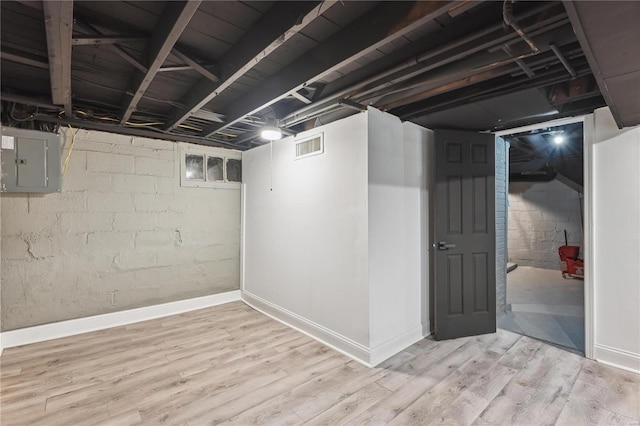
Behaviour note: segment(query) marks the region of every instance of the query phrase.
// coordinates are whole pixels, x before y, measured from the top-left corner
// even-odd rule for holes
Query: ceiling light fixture
[[[278,127],[274,126],[266,126],[262,128],[261,133],[261,137],[264,139],[271,141],[277,140],[281,139],[283,135],[281,130]]]
[[[559,144],[558,145],[563,143],[565,139],[564,136],[560,135],[556,136],[555,135],[554,140],[555,144]]]

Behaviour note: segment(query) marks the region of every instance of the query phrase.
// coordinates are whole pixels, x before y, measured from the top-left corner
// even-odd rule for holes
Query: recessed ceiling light
[[[563,143],[565,139],[564,136],[560,135],[556,136],[555,135],[554,142],[557,144],[561,144]]]

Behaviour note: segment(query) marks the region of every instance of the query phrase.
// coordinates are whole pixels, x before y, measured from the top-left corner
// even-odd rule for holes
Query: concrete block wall
[[[505,313],[507,309],[506,297],[507,277],[506,269],[507,261],[507,217],[508,169],[508,144],[501,138],[496,138],[496,146],[495,151],[496,157],[495,176],[496,182],[495,186],[496,196],[495,211],[496,219],[496,301],[497,315]]]
[[[44,195],[30,194],[2,194],[1,228],[2,234],[1,270],[2,276],[2,331],[219,293],[239,288],[240,225],[240,190],[181,187],[178,143],[91,131],[78,130],[68,172],[64,178],[61,193]],[[67,154],[71,136],[70,129],[65,129],[63,161]]]
[[[581,201],[580,194],[557,180],[549,182],[531,183],[509,183],[508,247],[509,261],[517,263],[518,265],[557,270],[561,269],[558,254],[558,247],[565,244],[564,239],[564,229],[568,231],[568,240],[570,245],[582,245]]]

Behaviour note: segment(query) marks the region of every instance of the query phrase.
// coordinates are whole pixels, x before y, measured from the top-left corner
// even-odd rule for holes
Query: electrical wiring
[[[15,116],[15,109],[16,105],[14,102],[10,111],[10,118],[17,122],[25,122],[33,120],[37,112],[37,107],[36,109],[36,113],[32,113],[28,116],[30,117],[23,118],[19,118]]]
[[[204,129],[195,126],[183,124],[182,124],[177,127],[193,130],[197,131],[201,131]]]
[[[163,122],[156,121],[154,122],[134,122],[128,121],[124,123],[129,126],[140,127],[145,127],[166,124]],[[85,116],[100,120],[106,121],[119,122],[120,120],[116,118],[103,116],[104,117],[96,116],[92,115],[80,110],[76,110],[75,112]]]
[[[237,135],[226,133],[219,131],[215,132],[215,133],[220,135],[232,138],[236,138],[237,136]]]
[[[9,110],[9,117],[16,122],[20,123],[37,121],[39,117],[49,117],[54,113],[59,117],[63,117],[65,110],[54,111],[50,111],[38,113],[38,108],[27,117],[20,117],[16,115],[16,104],[14,103]],[[114,116],[106,115],[99,115],[79,109],[74,109],[73,114],[88,120],[98,120],[119,123],[120,119]],[[152,120],[150,121],[129,121],[125,122],[125,126],[136,127],[143,127],[163,133],[167,132],[154,126],[166,125],[166,121]],[[201,127],[182,123],[178,127],[180,128],[200,132],[203,130]],[[230,138],[235,138],[239,135],[223,132],[216,132],[216,134]],[[102,114],[110,114],[109,112],[103,111]]]
[[[68,152],[65,160],[62,175],[63,180],[66,175],[70,161],[71,154],[74,146],[76,134],[74,130],[71,126],[72,125],[68,125],[68,126],[72,133],[72,137]]]

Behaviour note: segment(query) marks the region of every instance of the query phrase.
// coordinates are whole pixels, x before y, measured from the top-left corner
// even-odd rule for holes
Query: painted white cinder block
[[[508,239],[509,261],[525,266],[559,270],[561,266],[558,257],[558,247],[565,244],[564,239],[564,229],[568,234],[568,240],[571,245],[582,245],[582,234],[580,214],[580,194],[557,180],[549,182],[533,183],[511,183],[509,191],[509,224]]]
[[[168,160],[140,157],[135,157],[135,173],[141,175],[145,175],[169,177],[173,177],[174,173],[174,165],[173,161]]]
[[[87,170],[99,172],[120,173],[134,173],[134,157],[126,155],[113,154],[109,153],[91,152],[87,152]]]
[[[178,230],[156,230],[154,231],[143,231],[135,233],[135,245],[137,248],[150,247],[160,247],[173,246],[179,237],[176,234]]]
[[[2,255],[5,259],[16,260],[25,260],[29,258],[28,249],[28,245],[22,236],[7,236],[2,238]]]
[[[62,213],[58,214],[58,225],[61,232],[73,232],[77,233],[82,232],[109,231],[113,229],[113,213],[93,212],[83,212],[77,213]]]
[[[131,212],[134,210],[133,203],[133,196],[128,193],[113,193],[91,192],[87,194],[87,205],[89,211],[98,212]]]
[[[104,173],[83,171],[69,171],[62,180],[62,194],[73,192],[81,192],[85,191],[97,193],[111,192],[111,182],[112,176]]]
[[[152,213],[132,212],[118,212],[113,214],[113,229],[116,231],[148,231],[156,229],[156,215]]]
[[[133,193],[137,194],[142,193],[155,193],[156,183],[154,177],[148,176],[115,174],[111,176],[111,184],[113,192]]]
[[[36,233],[48,230],[58,225],[58,219],[56,214],[43,213],[15,214],[9,214],[5,212],[4,207],[10,197],[4,197],[3,193],[3,205],[2,218],[3,222],[2,231],[4,235],[18,235],[35,232]],[[31,220],[24,220],[28,217]]]
[[[77,132],[68,172],[64,179],[61,193],[44,195],[24,194],[2,194],[2,238],[1,275],[3,280],[2,299],[2,328],[8,330],[213,294],[239,289],[240,190],[214,190],[202,188],[184,188],[180,187],[178,151],[174,142],[82,130]],[[71,140],[71,131],[64,129],[63,162]]]
[[[54,198],[47,195],[39,194],[30,194],[29,199],[29,211],[36,213],[76,212],[87,211],[87,203],[85,193],[79,192],[70,192],[68,193],[60,193]]]
[[[176,203],[175,199],[172,195],[164,194],[145,194],[135,194],[134,201],[135,210],[139,212],[164,212],[169,211],[186,212],[189,206],[184,203]]]
[[[87,249],[92,252],[117,253],[122,250],[134,248],[134,234],[129,232],[92,232],[87,234]]]

